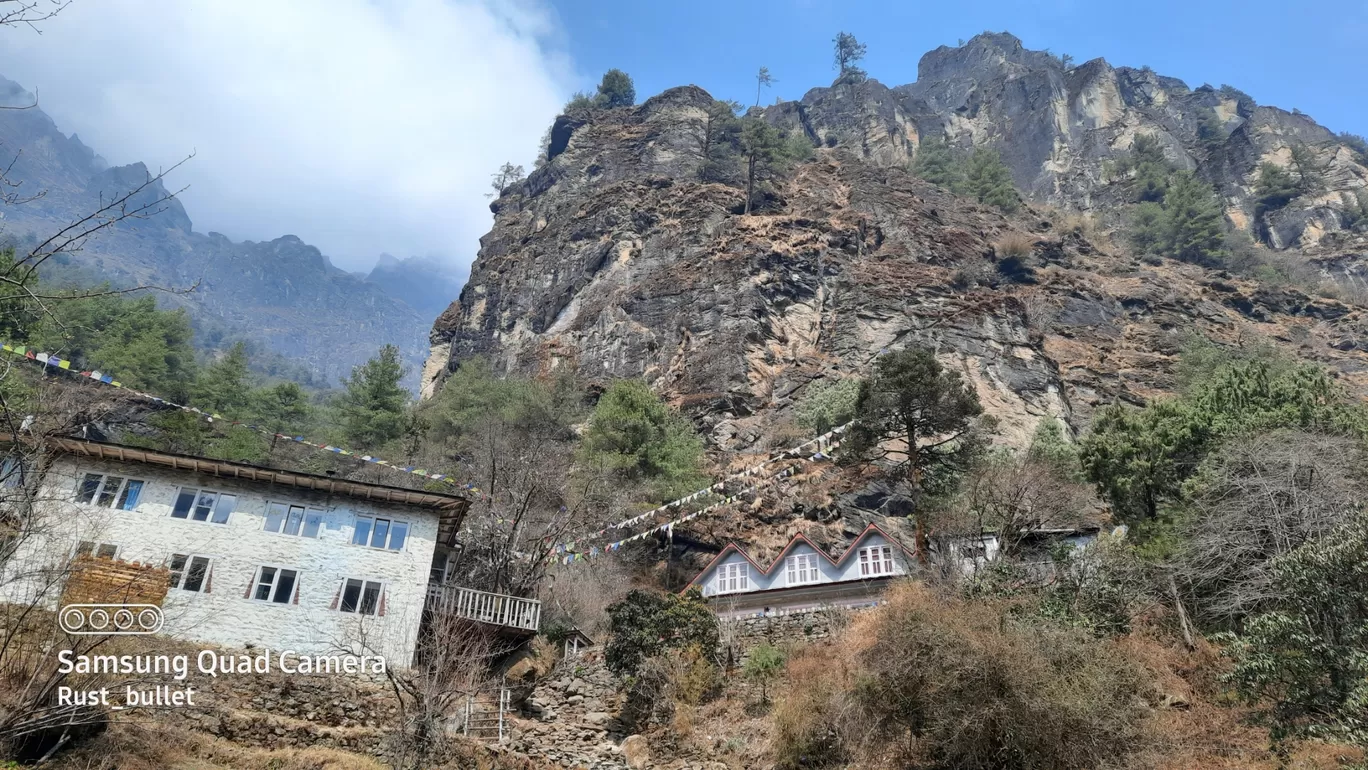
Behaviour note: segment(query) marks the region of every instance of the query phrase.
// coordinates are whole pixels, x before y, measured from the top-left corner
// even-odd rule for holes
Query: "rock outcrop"
[[[932,347],[976,386],[987,409],[1001,418],[1004,440],[1023,443],[1043,418],[1082,427],[1096,406],[1119,399],[1138,403],[1171,389],[1170,362],[1189,332],[1231,342],[1254,336],[1276,339],[1300,355],[1336,367],[1356,388],[1368,383],[1357,341],[1367,316],[1359,306],[1286,288],[1274,289],[1191,264],[1137,259],[1030,206],[1010,218],[911,177],[898,162],[931,106],[961,105],[986,68],[1027,89],[1030,68],[1048,66],[1042,54],[1010,50],[966,70],[953,52],[935,51],[922,64],[943,86],[914,88],[915,99],[866,81],[854,93],[872,95],[867,119],[852,119],[846,86],[808,94],[803,104],[772,107],[774,119],[800,119],[818,146],[815,159],[797,166],[758,213],[742,216],[743,190],[699,181],[700,134],[709,96],[697,87],[674,88],[640,105],[561,122],[553,159],[493,203],[496,218],[459,300],[437,320],[423,392],[433,394],[446,373],[470,357],[487,357],[502,371],[544,372],[569,365],[591,380],[642,376],[696,417],[719,448],[747,448],[787,418],[788,408],[815,379],[865,373],[879,351],[915,342]],[[1113,71],[1119,93],[1149,85],[1177,88],[1147,73]],[[1346,275],[1357,275],[1356,261],[1330,249],[1324,263]],[[1029,244],[1026,256],[1006,257],[1001,241],[1008,234]],[[1061,67],[1038,77],[1041,84],[1065,81]],[[1028,131],[1028,120],[1012,119],[1013,131]],[[1088,108],[1110,122],[1111,107]],[[865,130],[858,142],[841,132]]]
[[[1143,69],[1114,67],[1101,58],[1072,67],[1047,52],[1026,50],[1013,35],[983,33],[959,47],[941,47],[921,57],[916,83],[889,88],[873,80],[812,89],[799,101],[768,109],[766,115],[773,123],[801,129],[819,143],[847,147],[879,166],[908,163],[923,137],[942,136],[958,148],[989,147],[998,150],[1020,187],[1032,199],[1077,209],[1110,213],[1118,202],[1107,165],[1128,151],[1139,133],[1158,138],[1170,162],[1197,173],[1220,189],[1233,225],[1252,230],[1276,248],[1308,246],[1347,227],[1346,208],[1356,206],[1359,191],[1368,192],[1368,158],[1306,115],[1258,104],[1232,86],[1189,88],[1184,82]],[[1296,144],[1308,148],[1323,179],[1323,188],[1259,219],[1253,187],[1262,161],[1288,167]]]

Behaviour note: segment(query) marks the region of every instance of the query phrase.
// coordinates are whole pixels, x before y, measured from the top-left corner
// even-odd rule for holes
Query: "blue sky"
[[[865,68],[880,81],[892,86],[915,81],[918,57],[939,45],[953,45],[984,30],[1011,31],[1029,48],[1072,54],[1078,63],[1101,56],[1116,66],[1150,66],[1160,73],[1185,80],[1189,86],[1230,84],[1247,92],[1261,104],[1300,109],[1333,130],[1368,135],[1368,3],[1364,0],[1327,0],[1307,9],[1285,1],[1152,0],[1142,3],[1073,0],[918,2],[807,0],[767,1],[552,0],[576,70],[593,79],[610,67],[621,67],[634,77],[640,99],[672,86],[695,83],[718,97],[754,103],[754,72],[763,64],[780,80],[764,100],[799,98],[810,87],[829,84],[833,77],[829,42],[838,30],[850,31],[869,47]]]

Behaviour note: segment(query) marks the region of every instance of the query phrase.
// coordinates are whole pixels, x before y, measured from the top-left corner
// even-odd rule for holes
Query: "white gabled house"
[[[766,614],[782,614],[826,607],[852,607],[875,603],[891,578],[909,574],[915,556],[894,538],[871,523],[839,558],[834,558],[803,535],[797,533],[768,567],[763,567],[734,542],[727,545],[683,590],[698,588],[722,618]]]
[[[469,504],[462,494],[429,492],[73,438],[46,438],[39,468],[24,471],[35,526],[0,566],[0,602],[57,604],[50,575],[80,555],[167,567],[171,586],[163,604],[164,634],[236,647],[253,646],[319,654],[363,647],[384,654],[393,666],[411,663],[425,610],[452,611],[474,620],[535,631],[539,606],[535,601],[483,594],[441,584],[441,574]],[[17,483],[20,474],[10,473],[3,483]]]

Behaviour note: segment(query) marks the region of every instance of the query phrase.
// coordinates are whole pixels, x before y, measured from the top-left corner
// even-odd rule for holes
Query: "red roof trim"
[[[876,532],[901,550],[910,558],[915,557],[915,553],[909,550],[896,539],[874,523],[870,523],[853,541],[839,559],[834,559],[823,549],[815,544],[801,532],[794,535],[784,548],[771,562],[769,568],[763,568],[735,542],[729,542],[680,592],[681,594],[693,587],[698,586],[703,578],[710,573],[720,560],[730,553],[738,553],[762,575],[768,577],[800,541],[805,543],[834,567],[840,567],[869,535]]]

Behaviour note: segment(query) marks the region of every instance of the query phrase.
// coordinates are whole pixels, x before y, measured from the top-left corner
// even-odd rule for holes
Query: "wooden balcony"
[[[521,632],[536,633],[539,627],[541,606],[538,600],[491,593],[457,586],[429,584],[428,595],[428,610],[452,614],[458,617]]]

